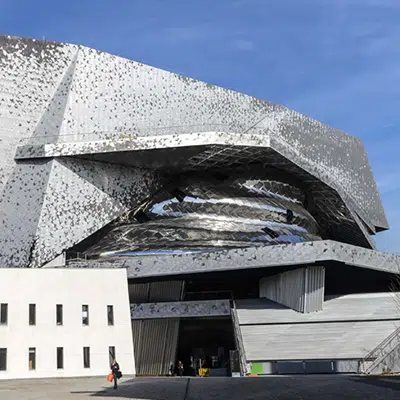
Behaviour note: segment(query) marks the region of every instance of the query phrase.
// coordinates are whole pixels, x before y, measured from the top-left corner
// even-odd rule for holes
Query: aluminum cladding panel
[[[16,148],[21,141],[32,136],[43,136],[47,130],[54,135],[59,131],[48,125],[42,118],[49,106],[59,86],[63,81],[69,67],[73,61],[77,50],[75,46],[68,46],[58,43],[52,43],[35,40],[10,37],[0,35],[0,148],[1,152],[0,163],[0,193],[2,192],[14,168],[14,156]],[[62,118],[64,111],[63,104],[59,104],[58,109]],[[64,87],[66,97],[68,94],[68,87]],[[0,195],[0,208],[2,199]]]
[[[78,47],[34,40],[0,36],[0,219],[3,224],[0,233],[0,263],[2,267],[39,267],[54,259],[65,250],[85,239],[148,196],[157,180],[155,172],[100,163],[90,163],[77,159],[57,160],[32,160],[16,163],[14,159],[15,150],[21,140],[29,140],[34,143],[44,137],[50,141],[59,135],[66,109],[76,66]]]
[[[67,74],[61,82],[66,92],[61,94],[65,102],[50,103],[51,113],[40,113],[40,107],[26,123],[33,133],[33,127],[39,124],[40,130],[34,135],[47,136],[50,141],[57,141],[58,135],[79,135],[89,133],[133,131],[139,135],[150,136],[172,133],[186,133],[201,132],[214,131],[216,126],[225,126],[224,130],[250,135],[254,134],[252,127],[258,128],[271,135],[271,146],[286,157],[321,180],[339,190],[350,207],[356,209],[371,225],[387,229],[387,223],[373,176],[362,143],[358,140],[312,119],[278,105],[118,57],[80,46],[37,41],[21,38],[1,37],[0,44],[3,51],[1,70],[7,76],[11,65],[22,64],[21,68],[15,74],[15,80],[20,79],[28,71],[36,74],[39,85],[31,90],[33,96],[50,82],[58,82],[55,78],[62,71]],[[16,99],[18,105],[24,94],[18,87]],[[47,60],[56,60],[55,66],[43,68]],[[1,119],[8,121],[11,112],[7,110]],[[10,153],[15,154],[14,142],[10,143]],[[41,56],[35,58],[35,63],[30,62],[37,52]],[[2,80],[6,89],[9,85],[8,80]],[[31,136],[19,134],[22,139]],[[39,70],[32,72],[32,65]],[[24,109],[17,105],[19,113]]]
[[[172,132],[183,133],[214,131],[218,125],[225,126],[225,130],[251,135],[255,133],[250,127],[261,128],[275,139],[273,147],[297,164],[330,185],[343,189],[356,205],[360,204],[360,212],[366,211],[367,216],[373,225],[385,228],[387,224],[375,182],[362,143],[357,139],[289,109],[285,107],[138,63],[79,46],[76,69],[61,130],[61,134],[75,134],[97,132],[133,131],[146,136],[161,135]]]
[[[38,194],[43,210],[24,210],[24,218],[28,223],[26,235],[16,241],[24,243],[23,247],[8,242],[0,259],[5,266],[41,266],[55,258],[64,250],[84,239],[133,206],[142,196],[146,196],[156,177],[144,172],[141,182],[133,183],[140,188],[140,196],[127,196],[121,201],[120,195],[124,190],[115,176],[119,169],[107,175],[96,192],[100,192],[97,202],[84,198],[88,185],[79,178],[89,170],[81,160],[52,161],[51,173],[35,166],[33,176],[28,176],[13,159],[17,146],[22,141],[32,143],[55,143],[59,140],[92,134],[94,140],[105,133],[113,135],[132,132],[139,136],[155,137],[218,131],[236,133],[242,137],[270,137],[269,146],[299,167],[330,186],[338,192],[355,218],[359,216],[371,230],[388,226],[364,148],[360,141],[337,130],[278,105],[81,46],[5,36],[0,36],[0,138],[2,157],[0,161],[0,217],[8,224],[0,241],[2,246],[8,238],[26,229],[20,217],[10,210],[10,204],[20,204],[28,196],[20,192],[10,197],[8,189],[15,184],[34,192],[34,182],[37,178],[43,186]],[[69,189],[63,180],[64,173],[79,183],[80,199],[68,198]],[[78,210],[83,208],[90,213],[88,220],[79,220],[72,230]],[[62,229],[52,236],[54,226],[59,227],[65,222]],[[20,260],[13,260],[11,254],[21,252]],[[47,206],[54,198],[58,198],[51,211]],[[108,177],[114,182],[110,189]],[[133,170],[125,175],[137,175]],[[103,216],[97,218],[97,209]],[[367,228],[363,234],[368,237]]]

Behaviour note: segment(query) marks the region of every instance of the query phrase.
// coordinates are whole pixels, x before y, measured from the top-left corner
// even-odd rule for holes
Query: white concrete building
[[[105,269],[99,270],[47,269],[0,269],[0,379],[92,376],[109,374],[110,360],[114,352],[124,374],[135,374],[132,334],[126,271],[122,269],[117,270]]]

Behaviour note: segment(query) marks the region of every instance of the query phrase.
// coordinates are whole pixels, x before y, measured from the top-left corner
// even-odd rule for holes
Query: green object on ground
[[[253,363],[251,367],[251,374],[263,374],[263,368],[262,363]]]

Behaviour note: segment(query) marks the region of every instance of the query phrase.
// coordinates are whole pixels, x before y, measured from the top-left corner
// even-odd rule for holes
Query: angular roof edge
[[[190,125],[219,124],[235,127],[244,135],[251,135],[255,132],[247,127],[268,132],[276,143],[281,143],[284,156],[329,185],[342,188],[352,204],[347,206],[359,214],[366,224],[383,231],[389,227],[367,157],[364,146],[360,140],[280,105],[142,64],[83,46],[8,36],[0,36],[0,48],[4,48],[0,56],[5,61],[0,69],[13,65],[18,57],[36,57],[39,64],[53,60],[55,56],[65,60],[65,70],[54,98],[48,100],[52,110],[46,114],[46,109],[32,136],[39,137],[55,133],[54,126],[58,127],[57,136],[122,130],[130,128],[147,133],[141,128],[146,121],[152,133],[162,125],[173,126],[179,124],[190,129]],[[61,96],[64,100],[61,109],[56,108]],[[106,87],[100,82],[109,82]],[[42,74],[48,73],[45,67]],[[101,106],[102,114],[98,111]]]
[[[128,272],[128,278],[137,278],[171,276],[212,272],[219,272],[274,267],[299,266],[335,261],[351,266],[395,274],[400,273],[400,255],[385,253],[333,241],[328,240],[312,242],[236,249],[194,254],[138,256],[129,258],[118,258],[69,263],[68,268],[126,268]]]

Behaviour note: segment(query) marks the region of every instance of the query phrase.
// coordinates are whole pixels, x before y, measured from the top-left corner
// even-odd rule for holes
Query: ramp
[[[240,301],[236,302],[238,321],[242,337],[245,356],[248,362],[307,361],[316,361],[361,360],[372,350],[387,337],[393,333],[400,324],[400,316],[391,293],[336,296],[329,296],[325,298],[323,311],[306,314],[300,313],[266,299],[261,299]]]

